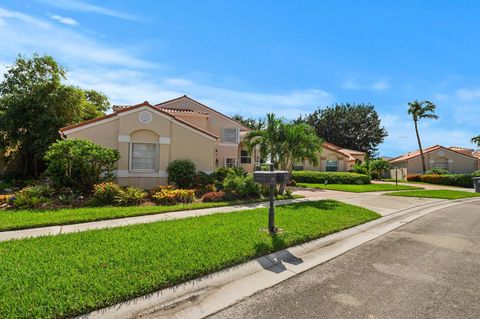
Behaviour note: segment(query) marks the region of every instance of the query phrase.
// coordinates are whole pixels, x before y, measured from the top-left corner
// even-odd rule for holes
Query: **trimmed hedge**
[[[430,174],[423,175],[411,175],[407,177],[407,180],[410,181],[423,182],[433,184],[452,186],[458,186],[468,188],[473,188],[473,183],[472,179],[473,175],[465,174],[446,174],[442,175]]]
[[[323,183],[327,182],[329,184],[370,184],[371,179],[368,175],[346,172],[329,172],[307,171],[292,171],[292,177],[296,182],[311,183]]]

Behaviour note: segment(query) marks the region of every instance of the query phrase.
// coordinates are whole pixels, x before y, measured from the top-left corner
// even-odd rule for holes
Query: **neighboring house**
[[[319,157],[319,161],[318,165],[311,165],[308,160],[304,160],[303,163],[297,163],[294,167],[295,170],[310,170],[314,171],[341,172],[346,172],[350,171],[355,163],[363,163],[365,160],[365,153],[360,151],[346,149],[331,143],[326,142],[322,144],[322,151]]]
[[[95,143],[118,150],[121,156],[116,172],[118,183],[122,185],[134,185],[147,189],[153,188],[157,185],[167,183],[168,176],[166,170],[170,162],[178,158],[189,159],[194,162],[198,170],[209,173],[220,167],[240,166],[251,172],[254,168],[255,159],[243,148],[242,138],[249,129],[227,116],[185,95],[181,97],[158,104],[152,105],[147,102],[132,106],[114,106],[113,113],[91,120],[62,128],[60,132],[63,138],[68,139],[78,138],[90,140]]]
[[[439,145],[434,145],[423,150],[425,158],[426,169],[440,168],[448,170],[451,173],[468,174],[479,169],[480,163],[480,156],[472,149],[457,147],[446,147]],[[422,162],[420,152],[421,151],[417,150],[392,159],[389,161],[392,167],[403,170],[405,175],[422,174]]]

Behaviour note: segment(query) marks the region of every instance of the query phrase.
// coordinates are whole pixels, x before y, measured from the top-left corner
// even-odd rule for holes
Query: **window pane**
[[[339,170],[337,168],[337,161],[335,160],[327,160],[326,163],[326,171],[335,171]]]
[[[152,143],[132,143],[131,169],[137,169],[154,170],[157,158],[156,145]]]
[[[222,142],[233,143],[237,143],[237,129],[235,128],[223,128],[222,131]]]

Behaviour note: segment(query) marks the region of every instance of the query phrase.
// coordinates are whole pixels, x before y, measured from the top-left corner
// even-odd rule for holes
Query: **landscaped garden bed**
[[[463,191],[451,190],[418,190],[414,191],[410,191],[390,193],[384,195],[393,196],[412,197],[427,198],[448,199],[450,200],[467,198],[471,198],[480,197],[480,193],[467,192]]]
[[[77,315],[170,286],[276,251],[378,218],[379,214],[366,209],[334,201],[318,201],[279,206],[276,210],[276,224],[284,231],[273,236],[263,230],[267,226],[267,208],[183,219],[61,235],[12,241],[0,243],[0,312],[3,318],[57,318]]]
[[[297,183],[297,187],[308,188],[319,189],[340,191],[349,192],[354,192],[358,193],[365,192],[390,191],[403,190],[408,190],[423,189],[420,187],[409,186],[403,185],[381,184],[359,184],[361,185],[353,184],[330,184],[308,183]]]

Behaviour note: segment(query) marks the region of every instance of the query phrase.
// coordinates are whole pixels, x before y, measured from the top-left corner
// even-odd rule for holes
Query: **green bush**
[[[123,191],[119,185],[115,183],[111,182],[105,182],[94,185],[93,191],[92,202],[95,205],[111,205],[115,204],[117,198],[121,193]]]
[[[177,187],[183,189],[190,189],[194,187],[194,184],[197,173],[195,165],[190,159],[176,159],[169,164],[167,168],[169,182],[174,184]]]
[[[366,164],[367,163],[358,164],[360,163],[355,163],[353,166],[351,171],[358,174],[362,174],[367,175],[369,174],[369,170]]]
[[[224,181],[223,186],[223,190],[227,195],[228,197],[233,198],[255,198],[260,196],[260,190],[258,184],[255,183],[252,176],[227,176]]]
[[[113,172],[115,164],[120,157],[118,151],[113,149],[103,147],[87,140],[75,139],[70,140],[60,140],[50,146],[45,156],[45,160],[48,162],[47,173],[56,187],[69,187],[80,190],[84,193],[90,193],[94,185],[106,181],[111,181],[113,178]]]
[[[387,161],[383,159],[378,159],[374,160],[371,160],[368,164],[368,170],[370,175],[372,179],[380,179],[383,175],[390,167],[390,163]]]
[[[447,169],[439,168],[432,168],[425,173],[428,175],[442,175],[449,174],[449,171]]]
[[[48,186],[41,185],[37,186],[32,186],[26,187],[19,191],[15,193],[11,200],[14,206],[20,208],[47,208],[51,206],[52,202],[50,198],[53,192]]]
[[[235,177],[239,176],[243,177],[247,176],[247,174],[246,170],[240,167],[233,167],[229,168],[225,167],[220,167],[222,168],[219,168],[212,174],[214,179],[219,182],[223,182],[227,177]]]
[[[328,172],[306,171],[292,171],[292,177],[297,183],[301,182],[306,183],[317,183],[340,184],[370,184],[370,177],[367,175],[354,173],[344,172]]]
[[[117,196],[116,194],[115,200],[114,200],[116,204],[124,206],[134,205],[138,205],[142,204],[145,200],[146,196],[148,195],[145,191],[141,189],[136,187],[130,186],[120,190],[120,191]]]
[[[444,185],[453,186],[458,186],[468,188],[473,188],[472,175],[464,174],[448,174],[442,175],[426,174],[424,175],[420,175],[420,181],[427,183]]]
[[[478,170],[474,172],[472,174],[473,177],[480,177],[480,170]]]

